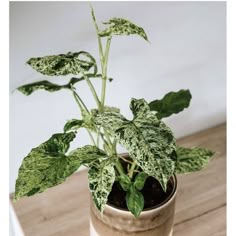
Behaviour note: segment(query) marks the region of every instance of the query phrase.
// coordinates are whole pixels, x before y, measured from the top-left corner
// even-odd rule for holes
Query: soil
[[[173,178],[170,179],[167,185],[167,190],[168,191],[164,192],[160,184],[156,179],[152,177],[148,177],[145,183],[145,185],[142,191],[141,191],[144,197],[144,210],[147,209],[152,208],[162,203],[171,195],[174,185]],[[108,198],[108,204],[112,205],[113,206],[124,210],[128,210],[127,208],[125,199],[126,193],[121,187],[119,183],[120,182],[114,182],[112,190]]]

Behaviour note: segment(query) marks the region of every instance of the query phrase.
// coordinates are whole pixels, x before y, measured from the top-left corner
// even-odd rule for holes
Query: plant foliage
[[[176,173],[186,173],[200,170],[207,165],[213,154],[210,150],[196,147],[190,149],[176,146],[174,135],[171,130],[161,119],[180,112],[189,106],[192,95],[189,90],[183,90],[168,93],[161,99],[157,99],[149,103],[144,99],[132,99],[130,103],[130,109],[133,115],[131,121],[122,115],[120,109],[105,104],[106,88],[106,82],[111,80],[107,73],[108,55],[112,37],[118,35],[137,35],[149,41],[144,29],[129,21],[121,18],[113,18],[104,23],[108,28],[99,30],[93,10],[92,15],[98,39],[101,73],[98,73],[97,65],[93,56],[85,51],[40,57],[30,58],[27,63],[36,71],[47,76],[77,75],[78,78],[72,77],[68,82],[65,77],[65,83],[61,85],[45,80],[23,85],[17,89],[24,94],[29,95],[40,89],[52,92],[66,89],[71,92],[80,110],[81,118],[76,117],[67,121],[64,127],[64,133],[58,133],[51,136],[47,141],[32,149],[30,153],[24,158],[19,171],[15,189],[15,201],[25,196],[30,196],[44,191],[63,182],[82,165],[88,167],[89,188],[94,202],[100,213],[104,210],[114,182],[118,181],[121,187],[126,193],[126,205],[130,212],[137,218],[144,209],[144,197],[140,191],[144,188],[146,180],[149,176],[156,178],[166,192],[168,180]],[[97,108],[89,109],[78,93],[75,87],[79,81],[84,81],[88,86],[97,104]],[[79,128],[86,128],[93,145],[87,145],[68,152],[70,144],[74,139]],[[124,158],[117,153],[117,143],[124,146],[128,150],[129,159]],[[91,78],[99,78],[102,86],[100,98],[93,84]],[[106,38],[106,46],[103,45],[102,38]]]

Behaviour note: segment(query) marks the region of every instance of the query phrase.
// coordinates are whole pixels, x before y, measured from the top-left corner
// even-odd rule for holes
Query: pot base
[[[90,236],[100,236],[96,231],[93,225],[91,219],[90,221]],[[172,236],[173,234],[173,229],[172,229],[169,235],[167,236]]]

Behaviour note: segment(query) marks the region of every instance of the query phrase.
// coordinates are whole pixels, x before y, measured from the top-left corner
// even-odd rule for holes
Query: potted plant
[[[99,73],[96,61],[90,53],[83,51],[72,53],[32,58],[26,62],[35,70],[43,75],[52,76],[72,75],[73,77],[63,85],[56,84],[45,80],[21,86],[18,90],[28,96],[37,90],[42,89],[51,92],[66,89],[71,92],[81,112],[81,118],[68,120],[64,127],[64,132],[53,134],[48,140],[32,150],[24,159],[20,167],[16,182],[14,199],[17,200],[25,196],[30,196],[44,191],[63,182],[83,165],[88,167],[89,188],[91,193],[91,235],[112,235],[115,231],[117,235],[155,235],[168,236],[172,234],[175,201],[177,186],[176,174],[188,173],[199,170],[206,166],[214,152],[203,148],[195,147],[190,149],[177,146],[172,130],[161,120],[181,111],[189,106],[191,95],[189,90],[183,90],[168,93],[161,99],[148,102],[143,99],[131,99],[130,108],[134,119],[129,120],[123,116],[118,108],[105,105],[106,83],[112,80],[107,74],[108,56],[112,38],[118,35],[127,35],[136,34],[148,42],[148,37],[142,28],[125,19],[119,18],[113,18],[104,23],[106,27],[102,31],[98,26],[92,9],[92,15],[97,35],[101,68]],[[98,107],[90,110],[75,89],[76,84],[82,82],[87,83]],[[80,128],[85,128],[90,136],[92,144],[68,152],[71,143]],[[101,80],[102,89],[100,98],[92,83],[93,79]],[[117,143],[123,145],[129,154],[124,155],[117,153]],[[106,40],[105,48],[102,39]]]

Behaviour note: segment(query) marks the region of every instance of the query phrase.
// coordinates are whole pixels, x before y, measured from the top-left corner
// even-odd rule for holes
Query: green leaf
[[[95,120],[95,124],[99,126],[101,125],[109,134],[113,136],[115,135],[115,131],[123,125],[124,123],[129,122],[126,118],[119,113],[115,112],[106,112],[102,113],[98,113],[96,116],[94,112],[95,117],[94,120]]]
[[[112,189],[113,184],[115,180],[115,175],[114,164],[115,162],[109,159],[108,160],[98,161],[94,163],[90,167],[88,172],[89,186],[92,196],[94,203],[98,210],[102,213],[104,209],[108,199],[108,196]]]
[[[136,25],[128,20],[120,18],[113,18],[103,24],[108,25],[108,27],[103,31],[98,34],[102,37],[104,37],[118,35],[127,35],[136,34],[140,36],[146,40],[147,42],[148,40],[148,39],[144,29]]]
[[[131,182],[130,178],[126,175],[120,175],[119,177],[118,175],[118,180],[121,186],[124,191],[128,191],[129,187],[130,189]]]
[[[127,193],[126,194],[126,204],[130,212],[136,217],[138,217],[142,211],[144,207],[144,198],[141,192],[137,191],[134,186],[135,185],[131,185],[131,186]]]
[[[161,121],[157,119],[155,113],[151,112],[148,103],[143,99],[132,99],[130,107],[134,115],[133,121],[126,120],[122,115],[117,113],[107,112],[98,115],[95,119],[95,121],[107,130],[110,134],[115,136],[116,140],[127,149],[131,158],[135,160],[145,173],[156,178],[160,182],[165,192],[169,178],[173,175],[175,166],[175,161],[171,159],[176,148],[174,136],[170,129]]]
[[[75,131],[81,128],[86,128],[91,130],[95,130],[94,123],[90,120],[84,120],[72,119],[68,121],[67,122],[64,127],[64,132],[66,132]]]
[[[26,62],[30,65],[30,66],[38,72],[45,75],[52,76],[58,76],[72,74],[76,75],[82,73],[80,72],[89,73],[91,69],[93,74],[97,74],[97,67],[95,59],[88,53],[83,51],[80,52],[63,54],[48,56],[32,58]]]
[[[67,158],[65,154],[69,147],[70,142],[74,139],[75,135],[74,133],[68,133],[66,134],[54,134],[49,140],[35,148],[25,157],[19,170],[18,177],[16,181],[15,192],[15,198],[16,200],[24,196],[28,196],[32,195],[36,193],[42,192],[49,188],[61,183],[70,175],[77,170],[80,165],[80,161],[75,160],[73,161]]]
[[[155,100],[149,103],[149,108],[150,106],[151,111],[157,111],[157,115],[158,119],[161,119],[165,117],[169,117],[170,115],[175,114],[180,112],[189,106],[192,97],[189,90],[181,90],[177,92],[171,92],[167,94],[160,100]]]
[[[30,196],[44,191],[65,181],[65,179],[75,172],[79,168],[81,164],[91,163],[92,161],[104,158],[106,155],[104,152],[93,146],[87,146],[74,150],[70,155],[66,155],[67,150],[68,152],[70,142],[74,139],[75,135],[72,131],[71,133],[63,133],[55,134],[47,141],[32,150],[24,159],[19,170],[18,177],[16,181],[15,192],[15,200],[17,200],[24,196]]]
[[[176,167],[175,172],[179,174],[187,173],[197,171],[207,166],[214,152],[204,148],[195,147],[190,149],[188,148],[181,147],[177,147],[177,156]]]
[[[38,90],[43,89],[49,92],[54,92],[58,91],[62,89],[69,89],[76,83],[85,80],[85,78],[84,77],[78,78],[72,77],[68,84],[61,85],[49,82],[50,81],[45,80],[23,85],[17,88],[17,89],[25,95],[29,95]],[[101,75],[99,74],[95,75],[91,74],[88,74],[87,76],[88,78],[95,77],[93,78],[101,77]]]
[[[146,172],[140,172],[142,173],[138,173],[138,174],[135,178],[134,186],[135,186],[137,190],[142,190],[145,184],[147,177],[148,179],[148,174],[144,173]]]

